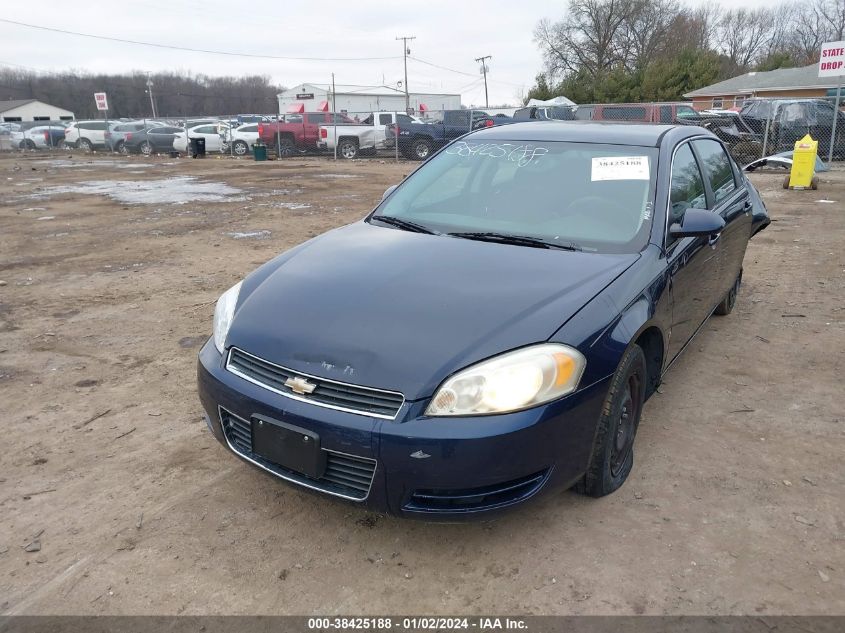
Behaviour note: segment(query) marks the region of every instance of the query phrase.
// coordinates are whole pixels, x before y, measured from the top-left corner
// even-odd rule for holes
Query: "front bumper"
[[[426,400],[406,401],[394,421],[325,408],[277,394],[225,370],[223,358],[210,340],[199,353],[198,388],[209,426],[216,438],[239,457],[266,471],[303,488],[350,500],[376,511],[431,520],[455,520],[496,512],[519,504],[545,490],[572,486],[588,468],[600,409],[608,388],[608,378],[554,403],[511,414],[465,418],[424,418]],[[336,478],[312,479],[269,463],[250,452],[250,422],[259,416],[307,429],[319,435],[321,448],[341,470],[359,478],[371,472],[370,486],[351,492],[336,485]]]

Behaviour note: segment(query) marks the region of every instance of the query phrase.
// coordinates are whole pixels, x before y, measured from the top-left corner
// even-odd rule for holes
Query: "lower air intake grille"
[[[231,348],[226,366],[228,370],[252,382],[282,395],[314,404],[356,413],[389,419],[394,419],[404,402],[404,397],[401,393],[388,391],[329,380],[301,373],[266,361],[236,348]],[[291,379],[300,379],[314,389],[309,393],[297,393],[285,383]]]
[[[404,509],[409,511],[430,512],[468,512],[493,509],[497,507],[503,507],[526,499],[538,491],[546,481],[549,471],[547,470],[530,476],[486,487],[460,490],[422,489],[414,491]]]
[[[326,454],[327,464],[324,474],[318,479],[313,479],[270,462],[252,452],[252,439],[251,422],[220,408],[220,418],[223,431],[231,449],[260,467],[284,479],[307,487],[352,500],[363,500],[367,498],[376,471],[376,460],[359,457],[323,449]]]

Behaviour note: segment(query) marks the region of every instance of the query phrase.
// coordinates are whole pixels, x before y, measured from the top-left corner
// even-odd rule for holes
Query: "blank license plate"
[[[314,432],[292,425],[279,422],[263,416],[254,416],[252,420],[252,431],[253,451],[261,457],[284,468],[294,471],[315,479],[321,478],[325,470],[326,457],[320,446],[319,436]]]

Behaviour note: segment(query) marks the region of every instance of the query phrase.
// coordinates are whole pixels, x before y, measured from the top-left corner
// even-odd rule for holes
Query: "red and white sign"
[[[845,41],[838,41],[836,42],[829,42],[822,45],[821,52],[818,75],[820,77],[840,76],[845,75]]]
[[[103,92],[98,93],[94,93],[95,102],[98,110],[101,111],[107,111],[108,109],[107,95]]]

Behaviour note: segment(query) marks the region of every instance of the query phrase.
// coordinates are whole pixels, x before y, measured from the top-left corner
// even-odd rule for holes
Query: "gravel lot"
[[[822,174],[819,191],[782,191],[780,175],[755,175],[775,222],[748,246],[742,294],[733,315],[711,320],[645,408],[632,476],[620,492],[596,501],[562,490],[493,522],[462,525],[422,524],[366,513],[357,507],[304,494],[249,467],[225,451],[205,429],[195,390],[196,352],[209,333],[216,296],[273,255],[326,230],[358,219],[413,166],[376,160],[335,164],[320,157],[263,163],[214,158],[202,161],[73,155],[0,155],[0,417],[5,425],[0,460],[0,614],[245,614],[511,613],[516,614],[845,614],[845,418],[841,408],[845,313],[845,170]]]

